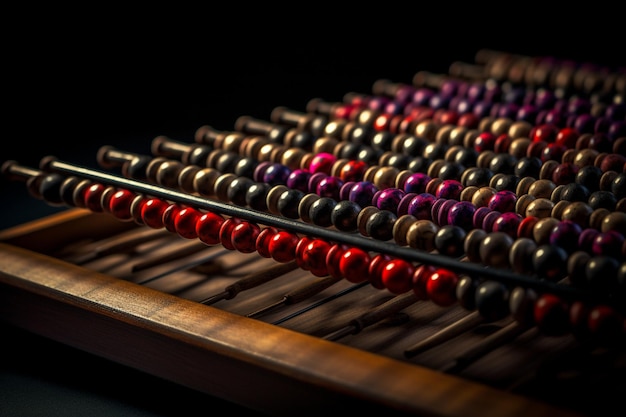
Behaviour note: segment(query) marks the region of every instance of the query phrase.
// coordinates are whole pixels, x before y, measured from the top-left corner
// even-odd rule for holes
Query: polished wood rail
[[[367,410],[391,414],[452,417],[551,416],[577,416],[574,411],[417,365],[305,334],[185,299],[63,261],[55,257],[59,249],[72,243],[122,232],[138,225],[118,221],[106,214],[93,213],[80,209],[70,210],[3,231],[0,238],[0,319],[43,336],[199,391],[275,415],[318,415],[325,412]]]

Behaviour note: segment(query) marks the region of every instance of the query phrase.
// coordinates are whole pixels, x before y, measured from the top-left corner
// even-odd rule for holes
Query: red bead
[[[164,226],[168,231],[173,233],[177,233],[174,221],[177,216],[177,214],[183,207],[177,204],[170,204],[163,212],[162,221]]]
[[[227,249],[232,250],[236,249],[232,242],[231,238],[233,231],[236,226],[242,222],[242,220],[237,218],[232,217],[226,219],[222,224],[219,231],[219,239],[221,244]]]
[[[342,257],[344,252],[348,249],[348,245],[337,244],[333,244],[329,250],[326,257],[326,263],[328,272],[331,276],[335,278],[340,279],[344,277],[340,269],[340,261]]]
[[[427,289],[427,284],[430,280],[430,276],[438,269],[431,265],[421,265],[414,269],[412,280],[412,287],[413,291],[419,300],[429,300],[429,295]]]
[[[85,207],[93,212],[103,212],[103,208],[101,202],[101,197],[106,187],[102,184],[95,183],[89,186],[84,192],[84,197]]]
[[[576,145],[576,142],[580,134],[576,129],[567,127],[559,130],[556,136],[555,141],[556,144],[566,147],[568,149],[574,149]]]
[[[310,239],[304,247],[302,255],[304,265],[306,270],[309,270],[313,275],[321,277],[328,275],[328,270],[326,260],[327,255],[332,245],[328,242],[322,239]]]
[[[341,257],[339,264],[339,268],[341,273],[345,278],[347,280],[354,283],[362,282],[368,280],[369,264],[371,259],[369,254],[360,248],[352,247],[346,250]]]
[[[344,165],[342,167],[339,174],[339,178],[344,182],[355,181],[362,181],[364,174],[368,167],[367,162],[360,160],[350,160]]]
[[[132,220],[131,205],[135,197],[135,193],[125,189],[120,189],[113,194],[110,199],[108,204],[110,212],[117,218],[121,220]]]
[[[272,259],[282,263],[293,261],[296,255],[295,252],[299,239],[297,235],[286,231],[279,231],[273,235],[269,241],[268,249]]]
[[[590,309],[587,322],[591,335],[595,341],[602,345],[610,345],[623,339],[625,328],[624,316],[611,307],[606,305],[599,305]]]
[[[296,247],[296,255],[295,260],[299,268],[309,271],[309,266],[305,263],[304,256],[305,247],[314,239],[308,236],[301,237]]]
[[[535,225],[539,220],[539,218],[532,216],[527,216],[522,219],[518,225],[517,234],[518,237],[523,237],[533,239],[533,229]]]
[[[402,294],[408,292],[412,289],[413,285],[412,279],[414,270],[414,266],[410,263],[402,259],[392,259],[387,262],[382,269],[381,278],[384,285],[392,294]]]
[[[243,221],[234,227],[230,240],[233,246],[238,251],[244,253],[251,253],[256,251],[256,239],[260,231],[260,227],[255,223],[247,221]]]
[[[196,225],[198,221],[202,214],[196,209],[191,207],[185,207],[176,213],[174,217],[174,224],[177,234],[184,238],[189,239],[194,239],[198,237],[196,230]]]
[[[278,233],[278,229],[274,227],[267,227],[262,230],[257,237],[256,242],[256,249],[259,255],[266,258],[271,258],[271,255],[269,251],[269,243],[274,234]]]
[[[220,229],[225,220],[221,215],[210,212],[208,212],[199,217],[196,226],[196,232],[200,241],[208,245],[215,245],[220,243]]]
[[[535,127],[531,130],[530,135],[530,139],[534,142],[542,141],[548,143],[554,143],[559,130],[555,125],[551,124],[544,124]]]
[[[386,287],[382,280],[382,270],[385,266],[386,262],[392,259],[389,255],[383,254],[378,254],[373,257],[370,263],[368,270],[370,284],[377,289],[385,289]]]
[[[459,279],[458,275],[454,272],[443,268],[438,268],[435,272],[431,274],[427,282],[426,287],[429,299],[439,306],[449,306],[453,304],[457,301],[456,293],[456,289]]]
[[[169,207],[168,203],[162,200],[155,198],[149,198],[142,204],[140,213],[141,219],[145,225],[151,228],[159,229],[164,227],[163,217],[165,210]]]
[[[493,133],[489,132],[482,132],[475,138],[473,146],[475,151],[479,153],[486,151],[493,151],[495,145],[496,137]]]
[[[540,330],[546,335],[557,336],[566,334],[570,329],[569,305],[557,296],[552,294],[543,294],[536,300],[534,311],[534,318]]]

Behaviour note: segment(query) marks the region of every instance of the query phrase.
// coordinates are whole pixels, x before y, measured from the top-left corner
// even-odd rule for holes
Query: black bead
[[[540,174],[540,170],[542,165],[540,158],[536,157],[523,157],[518,160],[515,165],[514,170],[514,174],[520,178],[529,177],[539,179]]]
[[[517,159],[513,156],[507,153],[502,153],[494,155],[494,156],[489,163],[489,169],[495,173],[512,174],[514,173],[515,164],[517,163]]]
[[[584,186],[591,192],[599,190],[600,179],[603,173],[600,168],[593,165],[587,165],[580,168],[575,177],[575,182]]]
[[[466,167],[475,167],[477,162],[478,153],[475,149],[471,148],[461,148],[456,153],[454,157],[454,162]]]
[[[295,189],[289,189],[282,193],[279,198],[277,202],[277,208],[281,215],[291,219],[295,219],[299,218],[298,207],[301,199],[303,198],[304,194],[302,191]]]
[[[478,280],[472,278],[468,276],[464,276],[459,279],[457,284],[456,291],[456,296],[458,301],[461,306],[468,310],[473,310],[476,308],[475,299],[475,293],[478,286]]]
[[[66,178],[58,174],[51,173],[53,174],[48,174],[43,178],[39,184],[39,193],[44,201],[52,205],[63,205],[64,203],[61,194],[61,187]]]
[[[333,208],[331,214],[331,222],[337,230],[345,232],[355,232],[358,228],[358,215],[362,208],[355,202],[348,200],[340,200]]]
[[[321,197],[312,203],[309,209],[309,217],[312,223],[318,226],[324,227],[328,227],[333,225],[332,218],[332,214],[333,210],[337,203],[337,201],[331,198],[327,197]],[[297,210],[297,203],[296,208]]]
[[[365,145],[360,145],[355,143],[347,142],[341,147],[341,150],[338,156],[339,158],[352,160],[357,159],[359,154]]]
[[[267,134],[266,136],[269,140],[272,143],[279,144],[283,144],[284,142],[286,133],[289,131],[289,128],[285,126],[273,126]]]
[[[369,165],[376,165],[379,159],[383,152],[380,150],[376,150],[368,146],[364,146],[366,147],[362,147],[358,154],[356,159],[365,162]]]
[[[464,165],[454,162],[445,162],[440,169],[437,176],[443,180],[455,180],[460,181],[462,175],[465,169]]]
[[[506,190],[509,191],[516,192],[517,186],[521,178],[515,175],[511,174],[503,174],[505,175],[500,175],[494,183],[493,186],[497,191],[502,191]]]
[[[365,227],[367,234],[376,240],[385,241],[391,240],[393,237],[393,225],[397,219],[397,215],[389,210],[381,210],[376,212],[375,212],[367,219]]]
[[[619,200],[626,197],[626,174],[621,173],[611,182],[611,190],[617,199]]]
[[[247,204],[246,199],[246,194],[250,187],[254,182],[250,178],[244,177],[237,177],[230,182],[227,189],[227,197],[229,201],[238,206],[244,206]]]
[[[430,142],[424,149],[423,152],[423,156],[432,160],[444,159],[448,146],[444,144],[438,143],[434,143]]]
[[[378,150],[387,151],[391,149],[391,144],[393,140],[394,136],[391,132],[387,131],[383,131],[377,133],[373,136],[371,141],[371,145],[373,149]]]
[[[408,156],[415,157],[423,155],[423,151],[429,142],[427,139],[421,137],[413,136],[407,136],[402,143],[401,152]]]
[[[205,167],[207,158],[210,153],[211,153],[212,149],[209,145],[195,145],[192,150],[188,153],[183,161],[187,165],[194,165],[202,167]]]
[[[589,197],[587,202],[590,207],[594,210],[600,208],[605,208],[612,212],[615,210],[616,206],[618,200],[612,192],[599,190],[592,193]]]
[[[225,152],[219,156],[215,164],[215,168],[219,171],[223,173],[233,173],[236,165],[241,157],[237,154],[233,152]]]
[[[429,167],[432,163],[432,159],[422,156],[418,156],[410,161],[408,165],[408,169],[413,172],[418,173],[427,173]]]
[[[262,183],[254,182],[248,189],[245,196],[246,204],[251,208],[258,211],[266,212],[268,209],[266,200],[268,192],[273,187],[267,183]]]
[[[566,251],[561,247],[545,244],[537,247],[532,257],[533,268],[538,276],[542,279],[546,279],[550,281],[557,281],[565,277],[567,270],[567,263],[568,255]]]
[[[440,254],[456,258],[464,254],[464,242],[467,232],[461,227],[454,225],[443,225],[436,233],[434,239],[434,245]]]
[[[243,157],[238,160],[234,168],[233,173],[238,176],[241,176],[253,179],[254,171],[259,163],[259,161],[253,158],[249,157]]]
[[[472,186],[481,187],[485,186],[489,186],[491,180],[494,174],[492,171],[486,168],[472,167],[467,170],[464,177],[464,187]]]
[[[617,273],[620,266],[619,262],[615,258],[608,256],[594,256],[587,262],[585,270],[588,282],[591,288],[606,294],[612,292],[616,289],[618,284],[617,279]]]
[[[505,317],[509,314],[509,291],[505,285],[497,281],[490,280],[481,283],[478,286],[475,293],[475,306],[479,313],[489,321],[495,321]]]
[[[578,201],[587,202],[589,198],[590,194],[588,189],[584,186],[574,182],[564,185],[560,193],[560,200],[570,201],[571,202]]]
[[[125,163],[123,167],[124,175],[130,178],[138,180],[143,181],[147,180],[147,169],[153,158],[146,156],[139,156],[132,158],[130,162]]]
[[[302,149],[307,151],[311,151],[316,138],[312,133],[304,131],[306,132],[299,132],[294,135],[291,139],[291,147]]]

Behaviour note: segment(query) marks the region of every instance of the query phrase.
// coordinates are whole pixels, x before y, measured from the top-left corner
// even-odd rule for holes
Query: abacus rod
[[[58,160],[53,159],[48,162],[49,169],[59,172],[79,176],[111,185],[126,188],[130,190],[225,215],[238,218],[303,234],[362,248],[377,253],[382,253],[420,263],[428,264],[462,272],[471,276],[479,276],[526,287],[530,287],[579,299],[590,299],[593,295],[576,289],[572,287],[559,285],[549,281],[527,276],[520,275],[508,270],[488,268],[478,264],[460,262],[452,258],[397,245],[392,243],[364,237],[360,235],[344,233],[279,216],[213,200],[114,175]]]

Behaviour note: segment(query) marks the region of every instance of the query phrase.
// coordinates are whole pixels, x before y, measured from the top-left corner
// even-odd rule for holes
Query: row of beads
[[[373,255],[355,247],[331,243],[321,239],[305,237],[271,227],[263,228],[254,223],[199,210],[135,194],[127,190],[92,183],[80,192],[72,191],[74,201],[96,212],[108,211],[122,220],[134,219],[154,228],[164,228],[187,239],[198,239],[208,245],[220,244],[227,249],[246,253],[257,252],[262,256],[281,262],[296,261],[299,267],[317,276],[330,276],[356,283],[367,281],[373,286],[397,294],[413,291],[419,300],[429,300],[441,306],[449,306],[457,302],[467,309],[476,310],[487,319],[496,320],[510,313],[517,320],[526,324],[536,325],[547,334],[553,335],[571,332],[580,337],[594,337],[597,343],[604,344],[623,331],[623,316],[608,305],[587,305],[581,302],[569,303],[553,294],[538,295],[530,289],[516,288],[511,292],[504,285],[491,281],[480,282],[447,269],[423,265],[418,267],[406,261],[381,254]],[[488,264],[487,253],[492,257],[497,248],[503,246],[502,235],[492,234],[480,238],[483,242],[478,250],[467,250],[472,257],[479,253]],[[586,261],[586,269],[594,272],[594,278],[607,271],[607,264],[589,257]],[[61,197],[76,184],[85,182],[75,178],[67,179],[60,185],[56,179]],[[553,252],[537,252],[532,256],[535,263],[549,262]],[[40,188],[43,196],[52,198],[51,175]],[[554,310],[561,314],[559,322],[549,321],[544,317],[555,315]],[[585,265],[585,260],[580,256],[575,266]],[[442,236],[447,242],[444,246],[449,248],[453,242]],[[509,246],[525,246],[519,241]],[[62,201],[60,197],[50,201]],[[622,267],[622,277],[626,268]]]

